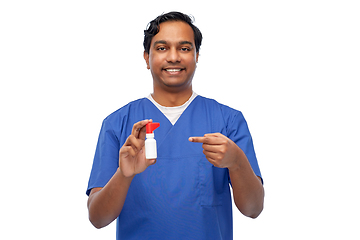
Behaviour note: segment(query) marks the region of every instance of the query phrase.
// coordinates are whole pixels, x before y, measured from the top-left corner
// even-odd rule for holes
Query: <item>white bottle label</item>
[[[145,149],[146,159],[156,159],[157,157],[157,153],[156,140],[154,139],[146,139],[145,142]]]

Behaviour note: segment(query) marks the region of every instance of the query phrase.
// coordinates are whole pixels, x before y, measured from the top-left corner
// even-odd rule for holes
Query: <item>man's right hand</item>
[[[121,147],[119,155],[119,167],[122,174],[126,177],[132,177],[139,173],[143,172],[148,166],[153,165],[156,161],[156,159],[146,159],[145,154],[145,144],[146,128],[146,124],[151,123],[153,120],[144,120],[134,124],[131,135],[127,139],[123,146]]]
[[[143,172],[147,167],[155,163],[156,159],[146,159],[145,154],[145,148],[146,124],[152,122],[152,120],[144,120],[134,124],[131,135],[127,139],[123,146],[121,147],[119,155],[119,168],[106,185],[102,188],[93,188],[90,193],[88,200],[89,218],[92,224],[97,228],[101,228],[108,225],[118,217],[122,210],[127,194],[129,188],[132,181],[132,177],[139,173]]]

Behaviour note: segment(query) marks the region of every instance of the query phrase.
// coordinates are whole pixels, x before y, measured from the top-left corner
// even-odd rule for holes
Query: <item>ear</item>
[[[198,63],[199,52],[197,52],[196,55],[196,63]]]
[[[144,58],[146,62],[147,66],[147,69],[150,69],[149,60],[149,52],[148,54],[145,50],[144,52]]]

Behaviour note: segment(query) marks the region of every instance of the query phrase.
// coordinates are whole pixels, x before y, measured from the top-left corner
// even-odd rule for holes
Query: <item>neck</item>
[[[175,92],[170,92],[162,91],[158,89],[154,88],[154,92],[152,95],[153,99],[162,106],[167,107],[173,107],[180,106],[187,102],[190,98],[193,92],[191,87],[185,91]]]

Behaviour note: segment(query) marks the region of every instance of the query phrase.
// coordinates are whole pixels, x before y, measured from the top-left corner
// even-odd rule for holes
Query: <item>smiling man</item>
[[[87,191],[88,199],[89,219],[96,228],[105,227],[117,218],[117,239],[233,239],[231,184],[233,191],[233,198],[237,207],[245,216],[256,218],[263,210],[264,192],[261,176],[248,126],[241,112],[196,94],[192,89],[192,82],[199,56],[202,34],[187,15],[177,12],[171,12],[160,16],[153,20],[145,31],[144,44],[144,58],[153,78],[153,93],[147,97],[131,102],[108,116],[104,121],[101,129]],[[158,159],[146,159],[144,147],[145,135],[145,126],[153,120],[160,123],[160,127],[154,132],[158,145]]]
[[[178,21],[169,21],[161,23],[161,30],[153,38],[150,45],[150,49],[145,49],[144,56],[148,68],[152,72],[154,91],[152,95],[155,101],[164,106],[170,107],[179,106],[186,102],[192,94],[192,80],[194,75],[199,54],[195,47],[195,42],[194,31],[186,22]]]

